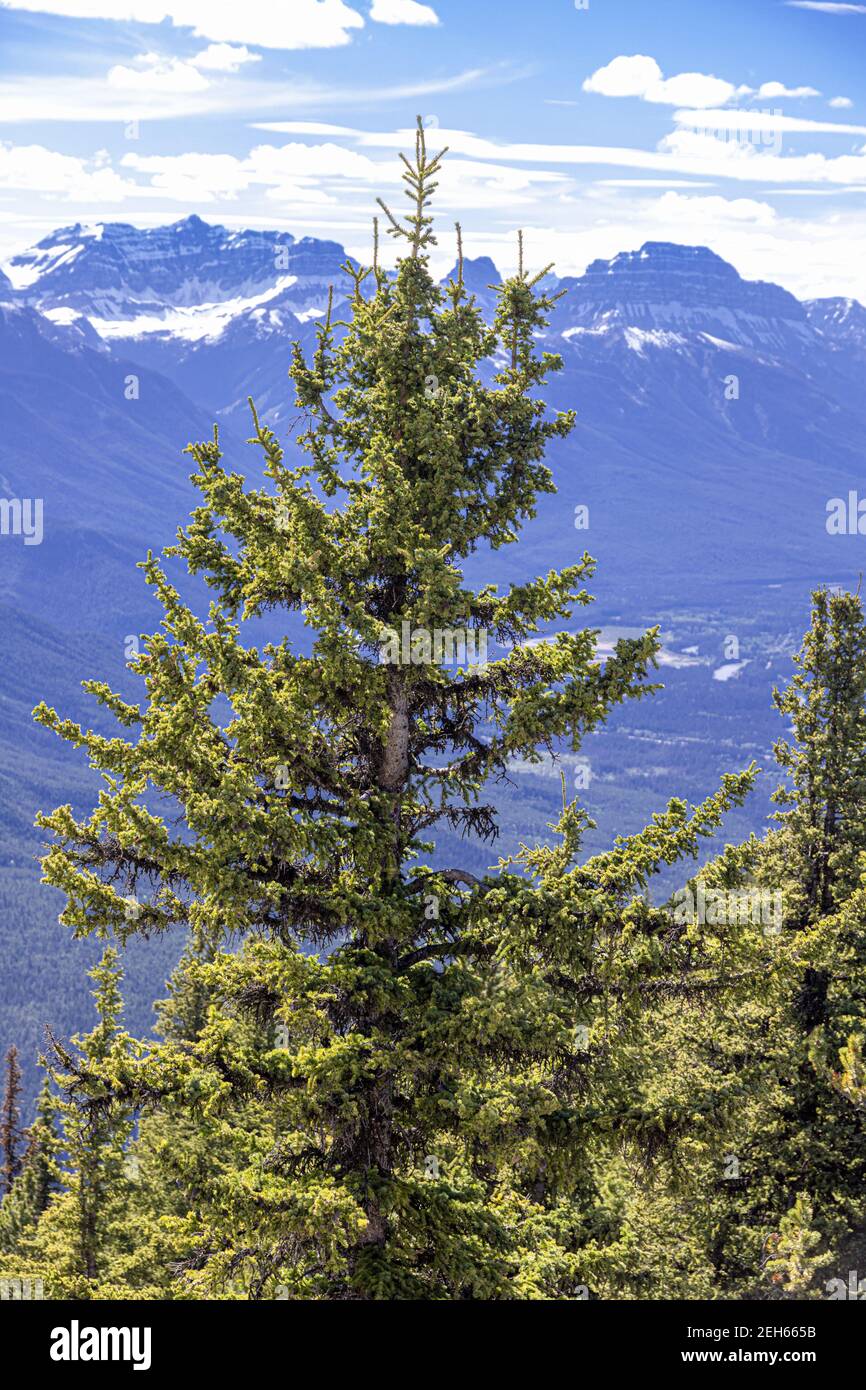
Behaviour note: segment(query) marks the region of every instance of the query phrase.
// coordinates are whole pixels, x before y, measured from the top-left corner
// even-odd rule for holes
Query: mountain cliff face
[[[810,323],[832,347],[855,354],[866,353],[866,309],[854,299],[834,297],[808,301],[803,305]]]
[[[21,298],[45,311],[85,314],[107,336],[128,336],[165,329],[183,337],[203,336],[218,329],[231,314],[281,295],[301,312],[326,303],[328,287],[346,256],[339,244],[308,238],[297,240],[287,232],[235,231],[209,225],[194,215],[169,226],[141,230],[124,223],[77,225],[57,230],[7,263],[6,271]]]
[[[770,705],[770,687],[789,678],[788,654],[806,619],[809,587],[822,581],[854,584],[866,564],[866,537],[827,532],[827,500],[863,488],[862,445],[866,430],[866,309],[850,299],[799,301],[776,285],[749,281],[707,248],[649,242],[639,250],[592,262],[583,276],[549,279],[560,298],[543,346],[562,355],[564,368],[546,392],[552,406],[577,409],[577,429],[549,453],[558,495],[544,498],[518,544],[470,558],[469,579],[503,583],[570,563],[586,549],[599,560],[593,622],[614,637],[659,622],[664,636],[663,694],[617,715],[584,749],[593,769],[586,804],[600,827],[588,850],[639,826],[673,794],[698,799],[714,789],[721,773],[755,758],[765,765],[778,727]],[[78,956],[68,964],[66,935],[53,925],[59,904],[38,887],[34,811],[68,800],[84,812],[97,792],[87,771],[30,722],[30,710],[41,697],[86,722],[94,717],[78,686],[83,675],[102,677],[132,701],[140,696],[125,667],[127,640],[159,621],[135,561],[168,543],[193,502],[185,444],[209,435],[216,420],[231,468],[253,475],[261,460],[246,446],[249,393],[287,445],[296,414],[287,369],[293,340],[310,352],[331,283],[341,288],[345,251],[334,242],[267,231],[232,231],[193,218],[147,231],[112,223],[62,228],[10,261],[0,279],[0,496],[44,499],[44,541],[27,547],[16,535],[0,535],[0,601],[6,658],[0,670],[0,942],[0,1040],[35,1052],[44,1020],[66,1033],[83,1023],[87,1006]],[[557,773],[522,768],[512,790],[497,790],[504,828],[497,854],[546,831],[562,793]],[[161,955],[130,956],[130,1027],[145,1034],[175,946],[167,941]],[[500,273],[488,258],[465,261],[464,280],[489,315]],[[763,825],[769,784],[724,831],[733,840]],[[478,873],[490,864],[489,848],[441,845]],[[33,966],[25,982],[15,961],[24,950]],[[576,529],[577,508],[588,508],[588,529]]]
[[[641,333],[707,334],[722,341],[745,346],[782,349],[811,337],[804,307],[791,294],[773,284],[743,280],[730,264],[706,248],[648,242],[639,250],[592,262],[583,276],[560,280],[560,287],[569,289],[562,310],[570,328],[622,327]]]

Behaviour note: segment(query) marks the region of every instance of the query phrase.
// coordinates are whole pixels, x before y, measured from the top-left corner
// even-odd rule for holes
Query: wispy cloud
[[[774,116],[759,112],[715,111],[708,113],[681,112],[684,124],[664,137],[656,150],[607,145],[497,142],[464,130],[439,128],[436,138],[456,155],[479,161],[541,165],[552,164],[577,167],[606,165],[649,172],[764,183],[828,183],[866,186],[866,151],[832,157],[817,152],[800,155],[782,155],[741,139],[730,140],[723,129],[717,137],[709,130],[687,129],[685,123],[702,114],[712,128],[730,117],[733,130],[742,130],[745,125],[759,131],[765,118],[772,132]],[[373,132],[341,127],[341,138],[351,138],[362,148],[404,149],[414,137],[410,129]],[[260,122],[257,127],[275,132],[304,134],[305,122]],[[835,133],[846,128],[826,122]],[[866,128],[850,127],[858,133]]]
[[[243,74],[214,70],[205,78],[198,63],[143,54],[133,65],[118,64],[104,77],[59,77],[44,85],[27,76],[0,80],[0,125],[56,121],[117,123],[179,119],[216,114],[261,115],[280,110],[377,105],[512,81],[519,74],[508,68],[475,68],[444,76],[375,87],[328,85],[299,77],[250,81]]]
[[[789,7],[798,8],[836,15],[861,14],[866,14],[866,5],[850,3],[831,3],[824,0],[784,0]]]
[[[396,188],[401,184],[401,171],[392,159],[376,159],[332,141],[313,144],[258,145],[245,157],[192,153],[180,155],[142,155],[131,151],[120,159],[123,170],[147,177],[149,187],[180,203],[210,203],[258,189],[272,203],[308,202],[333,203],[345,196],[345,190]],[[515,168],[489,161],[451,160],[445,165],[438,179],[438,200],[441,207],[501,208],[511,210],[526,204],[535,189],[555,190],[566,186],[564,175],[548,170]]]
[[[866,126],[784,115],[780,112],[767,112],[738,108],[711,110],[681,110],[673,113],[673,119],[676,125],[711,132],[791,133],[840,134],[866,135]]]

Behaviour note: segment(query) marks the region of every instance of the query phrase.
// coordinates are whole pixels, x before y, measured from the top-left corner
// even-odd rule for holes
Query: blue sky
[[[866,5],[776,0],[589,0],[587,7],[572,0],[433,0],[57,0],[0,0],[0,255],[5,257],[62,224],[112,219],[150,226],[195,212],[210,221],[332,236],[363,258],[377,194],[400,201],[397,151],[407,146],[416,111],[428,118],[432,142],[451,146],[439,192],[442,270],[454,260],[448,224],[461,218],[470,254],[491,254],[503,270],[513,265],[516,227],[523,226],[533,260],[578,274],[590,260],[659,239],[710,245],[750,278],[774,279],[800,295],[866,293]]]

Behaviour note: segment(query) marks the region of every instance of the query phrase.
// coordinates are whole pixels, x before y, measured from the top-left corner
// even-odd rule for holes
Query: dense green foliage
[[[98,1026],[69,1045],[51,1038],[50,1073],[21,1169],[0,1209],[0,1273],[42,1279],[51,1296],[73,1298],[547,1299],[810,1296],[864,1216],[863,922],[861,789],[866,768],[866,630],[858,597],[819,593],[793,685],[776,699],[793,732],[776,753],[787,780],[776,828],[707,864],[671,905],[652,905],[652,876],[691,858],[753,786],[754,769],[725,776],[721,789],[695,808],[674,800],[642,832],[586,857],[587,814],[565,798],[550,841],[522,847],[486,876],[428,864],[438,827],[495,839],[498,819],[487,797],[510,763],[580,743],[620,703],[651,694],[657,634],[622,641],[603,662],[593,629],[550,631],[589,603],[590,559],[506,590],[466,588],[460,562],[480,547],[508,545],[552,481],[543,461],[546,443],[571,429],[570,414],[549,414],[536,394],[559,361],[535,347],[552,302],[524,267],[502,285],[492,327],[464,287],[460,263],[447,292],[429,274],[430,197],[439,167],[419,130],[414,162],[405,162],[410,215],[387,223],[405,247],[395,275],[352,268],[349,320],[321,322],[315,360],[292,359],[305,462],[289,467],[275,435],[252,414],[269,486],[257,490],[224,468],[218,440],[190,446],[203,501],[169,553],[215,591],[206,621],[195,615],[153,555],[143,568],[165,617],[134,664],[147,698],[133,705],[99,681],[86,687],[120,727],[108,738],[40,706],[37,719],[87,754],[104,779],[97,809],[82,820],[67,805],[46,816],[45,880],[67,896],[63,919],[78,937],[148,938],[182,927],[190,941],[160,1010],[158,1042],[137,1041],[121,1029],[121,971],[112,945],[93,972]],[[316,636],[308,657],[285,640],[260,649],[245,642],[245,626],[263,613],[297,609]],[[463,657],[436,657],[441,634],[462,634]]]

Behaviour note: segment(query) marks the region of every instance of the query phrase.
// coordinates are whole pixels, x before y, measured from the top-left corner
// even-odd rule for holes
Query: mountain
[[[315,322],[326,310],[330,285],[343,283],[342,265],[352,260],[338,243],[307,237],[297,240],[287,232],[229,231],[191,216],[169,226],[140,230],[126,224],[75,225],[53,232],[31,249],[13,257],[6,265],[18,301],[38,309],[47,319],[65,326],[86,325],[118,354],[129,354],[146,367],[170,376],[180,389],[222,420],[236,412],[247,413],[246,396],[254,391],[264,408],[286,408],[286,345],[295,337],[312,342]]]
[[[307,237],[297,240],[287,232],[247,230],[235,232],[205,223],[195,214],[168,226],[142,230],[122,223],[77,224],[54,231],[29,250],[12,257],[5,267],[19,297],[54,317],[84,314],[106,338],[134,337],[144,333],[166,331],[190,341],[215,333],[235,315],[279,297],[299,314],[323,312],[329,287],[347,256],[339,244]]]
[[[756,758],[766,768],[779,729],[770,689],[790,675],[790,653],[807,620],[809,588],[822,581],[855,584],[864,566],[864,537],[829,534],[826,505],[861,487],[866,411],[866,309],[850,299],[801,302],[776,284],[749,281],[707,248],[648,241],[640,250],[593,262],[583,275],[546,280],[559,299],[542,345],[564,359],[546,394],[552,406],[577,409],[576,430],[549,453],[558,495],[544,498],[518,544],[469,557],[469,580],[504,583],[567,564],[588,549],[599,561],[590,620],[601,629],[601,647],[655,623],[661,628],[663,693],[622,710],[581,751],[593,771],[584,799],[597,824],[588,851],[640,826],[674,794],[696,800],[714,790],[722,773]],[[0,287],[0,489],[9,497],[44,499],[44,540],[26,547],[21,536],[0,535],[0,591],[6,659],[0,672],[0,931],[5,947],[0,975],[0,1047],[13,1040],[32,1054],[44,1020],[69,1033],[86,1017],[83,965],[93,952],[53,926],[57,900],[37,886],[35,810],[67,800],[84,812],[98,790],[86,766],[30,722],[30,709],[41,698],[88,723],[98,714],[79,689],[82,676],[103,677],[130,699],[139,698],[126,664],[126,641],[159,621],[135,561],[168,543],[193,502],[183,446],[209,434],[216,419],[231,468],[257,477],[258,454],[246,445],[248,393],[288,445],[296,415],[287,370],[293,340],[310,353],[331,283],[341,286],[345,251],[335,242],[268,231],[230,231],[194,218],[147,231],[113,223],[63,228],[8,262]],[[522,840],[545,837],[561,793],[558,770],[546,764],[514,769],[514,787],[496,788],[503,833],[495,849],[441,837],[439,853],[477,873]],[[130,1027],[147,1033],[150,1009],[179,943],[167,941],[131,951]],[[488,257],[465,258],[464,281],[490,315],[500,274]],[[724,838],[738,840],[765,823],[770,772],[749,805],[729,819]],[[571,780],[576,755],[565,753],[562,764]]]
[[[810,323],[822,336],[831,348],[855,359],[866,355],[866,310],[857,300],[835,297],[807,301],[804,306]]]
[[[744,280],[733,267],[707,248],[647,241],[637,252],[622,253],[609,260],[595,260],[581,277],[566,277],[557,284],[568,291],[562,307],[563,319],[571,330],[618,325],[632,330],[637,342],[641,333],[703,333],[721,342],[771,350],[786,350],[794,343],[811,338],[805,309],[794,296],[774,284]]]

